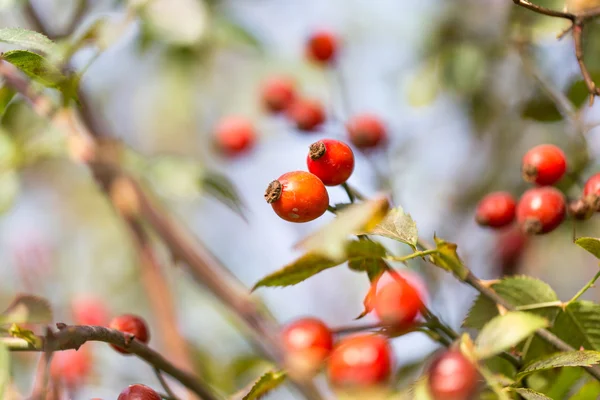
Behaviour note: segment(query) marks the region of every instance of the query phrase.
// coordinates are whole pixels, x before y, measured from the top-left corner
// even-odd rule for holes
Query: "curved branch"
[[[512,0],[517,5],[543,15],[554,17],[567,19],[573,21],[575,20],[575,15],[571,13],[567,12],[563,12],[551,9],[534,4],[526,0]]]

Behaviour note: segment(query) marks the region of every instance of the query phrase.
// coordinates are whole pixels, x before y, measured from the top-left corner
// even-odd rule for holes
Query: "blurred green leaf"
[[[528,388],[515,388],[511,390],[516,393],[517,393],[525,399],[528,400],[553,400],[550,398],[543,394]]]
[[[19,161],[19,150],[18,146],[15,142],[12,137],[7,134],[1,127],[0,130],[0,173],[5,173],[16,168]]]
[[[505,278],[494,284],[490,287],[510,304],[514,306],[522,306],[547,303],[558,301],[558,297],[552,288],[544,282],[528,276],[515,276]],[[463,323],[464,327],[480,329],[489,321],[499,314],[495,303],[483,296],[479,295],[467,315]],[[552,322],[559,309],[556,306],[552,308],[544,308],[529,310],[527,311],[546,318]]]
[[[584,249],[589,252],[597,258],[600,259],[600,239],[589,237],[581,237],[576,239],[575,243]]]
[[[44,57],[32,52],[24,50],[16,50],[12,51],[9,51],[2,54],[2,59],[14,65],[31,78],[49,87],[56,87],[66,80],[66,77],[62,74],[58,68],[48,62]]]
[[[20,191],[20,183],[19,176],[16,171],[11,169],[12,170],[2,171],[0,173],[0,214],[5,212],[11,208]]]
[[[49,302],[41,297],[30,295],[22,294],[15,297],[14,299],[4,312],[0,316],[0,324],[11,324],[34,323],[48,323],[52,321],[52,311]]]
[[[332,260],[343,259],[346,250],[346,246],[352,235],[370,231],[381,222],[387,213],[389,208],[389,202],[386,195],[379,195],[367,201],[349,206],[339,213],[335,219],[296,245],[296,247],[304,249],[307,252],[321,255]]]
[[[21,0],[0,0],[0,11],[3,10],[7,9],[11,7],[12,7],[19,2],[23,1]],[[1,392],[0,395],[2,394]]]
[[[581,387],[574,395],[569,398],[569,400],[597,400],[600,393],[600,382],[595,380],[591,380]]]
[[[546,319],[531,313],[521,312],[509,312],[504,315],[495,317],[483,327],[475,342],[477,356],[481,359],[488,358],[511,348],[533,334],[536,330],[547,327],[550,323]]]
[[[13,323],[7,332],[13,337],[22,339],[34,346],[38,347],[42,344],[40,339],[31,330],[22,328],[15,323]]]
[[[236,22],[222,17],[217,17],[214,21],[214,25],[213,34],[218,44],[224,46],[238,46],[238,45],[250,47],[256,50],[262,50],[262,44],[258,38],[249,30]]]
[[[346,260],[340,260],[334,261],[317,254],[308,253],[285,267],[263,278],[253,286],[252,291],[260,287],[282,287],[294,285],[303,281],[318,273],[341,264]]]
[[[199,179],[203,174],[202,166],[196,161],[185,157],[169,156],[159,156],[151,159],[149,164],[141,171],[150,182],[155,192],[168,199],[190,200],[196,198],[200,195],[200,189],[198,183]]]
[[[244,396],[242,400],[257,400],[268,393],[280,386],[284,381],[286,377],[285,372],[281,371],[273,371],[265,374],[261,376],[259,380],[254,384],[249,393]]]
[[[440,90],[440,80],[436,61],[430,61],[416,72],[413,76],[411,76],[405,87],[406,92],[405,94],[409,105],[413,107],[423,107],[432,104],[439,94]]]
[[[384,246],[379,243],[368,240],[352,241],[347,246],[348,265],[350,269],[361,272],[365,272],[370,271],[375,274],[384,270],[385,268],[385,262],[381,259],[387,255],[387,251]]]
[[[578,108],[587,103],[590,95],[587,87],[583,79],[578,79],[572,83],[567,92],[567,96],[570,101]],[[591,71],[590,73],[591,77],[594,82],[600,82],[600,71]]]
[[[19,28],[0,28],[0,42],[3,42],[18,46],[35,50],[45,53],[51,53],[54,49],[55,44],[49,38],[42,34],[35,31]]]
[[[416,245],[418,240],[418,232],[417,227],[411,216],[405,213],[401,207],[398,207],[390,210],[382,222],[369,232],[370,235],[382,236],[405,243],[416,249]]]
[[[412,389],[413,393],[412,400],[435,400],[431,395],[429,391],[429,385],[427,376],[416,381]]]
[[[560,352],[544,356],[526,365],[517,375],[517,379],[519,380],[528,375],[536,372],[563,367],[582,367],[600,364],[600,352],[591,350],[576,351]]]
[[[206,194],[214,198],[226,206],[239,215],[244,219],[243,210],[243,205],[241,199],[237,190],[233,183],[225,176],[210,171],[204,173],[200,180],[200,185]]]
[[[486,74],[487,61],[482,47],[472,44],[463,42],[446,50],[441,61],[444,66],[444,83],[458,92],[462,94],[470,94],[479,88],[483,82]]]
[[[15,91],[11,88],[7,86],[2,86],[4,87],[0,87],[0,117],[3,115],[9,102],[11,101],[15,94]]]
[[[554,322],[552,332],[576,349],[582,348],[588,350],[600,350],[600,305],[589,301],[576,301],[568,305],[564,310],[559,313]]]
[[[459,279],[464,280],[470,271],[465,267],[457,253],[457,245],[453,243],[447,242],[434,236],[434,240],[439,253],[434,254],[430,256],[432,261],[435,265],[455,274]]]
[[[562,120],[563,117],[553,101],[543,94],[537,94],[525,104],[522,113],[522,118],[531,119],[540,122],[556,122]]]
[[[557,377],[553,379],[547,390],[544,391],[549,397],[554,399],[559,398],[566,398],[568,393],[570,393],[572,389],[575,385],[581,378],[584,373],[584,370],[580,368],[562,368],[559,373]]]
[[[0,342],[0,398],[4,398],[4,395],[8,385],[10,377],[11,365],[11,360],[10,353],[4,344]]]
[[[208,28],[209,20],[209,13],[203,0],[154,0],[145,4],[140,11],[141,17],[147,31],[152,37],[172,45],[179,46],[190,46],[198,44],[204,38]]]

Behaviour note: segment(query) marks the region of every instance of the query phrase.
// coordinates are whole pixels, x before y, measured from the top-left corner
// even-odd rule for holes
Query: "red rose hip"
[[[506,192],[495,192],[487,195],[479,202],[476,212],[476,220],[479,225],[495,228],[505,227],[514,221],[516,213],[516,203],[512,195]]]
[[[541,186],[552,185],[561,179],[565,173],[567,166],[565,154],[561,149],[554,145],[544,144],[535,147],[529,150],[523,158],[522,165],[522,172],[524,180],[528,182],[533,182]]]
[[[596,211],[600,211],[600,173],[597,173],[589,178],[584,185],[583,196],[585,202],[592,210]]]
[[[314,220],[324,214],[328,207],[329,203],[329,199],[327,191],[322,181],[312,173],[301,171],[293,171],[282,175],[278,179],[270,183],[265,193],[265,199],[272,207],[278,216],[287,221],[300,223]]]
[[[476,368],[459,350],[449,350],[440,355],[434,360],[429,369],[429,384],[430,392],[434,399],[439,400],[467,400],[472,399],[477,388],[478,380],[478,373]]]
[[[566,204],[564,195],[558,190],[552,187],[540,187],[531,189],[525,192],[520,199],[517,206],[517,220],[523,232],[529,234],[540,234],[547,233],[553,230],[561,224],[565,217],[566,211]]]
[[[328,139],[324,139],[312,144],[307,159],[308,170],[319,178],[326,186],[334,186],[339,185],[347,181],[354,169],[354,156],[350,147],[344,143],[336,140]]]
[[[84,295],[79,295],[71,302],[72,313],[76,324],[81,325],[106,326],[109,321],[109,314],[104,302],[100,298]]]
[[[266,109],[272,112],[279,112],[287,109],[294,100],[296,96],[295,85],[294,81],[290,78],[284,77],[271,77],[263,83],[261,98],[262,96],[262,101]]]
[[[347,122],[346,127],[351,143],[359,149],[365,149],[374,148],[386,140],[387,134],[387,130],[380,118],[372,114],[365,113],[363,114],[356,115]]]
[[[117,400],[161,400],[161,396],[157,392],[150,388],[144,385],[140,384],[134,384],[136,385],[131,385],[124,389],[120,394]]]
[[[321,103],[315,100],[309,99],[298,99],[289,106],[287,110],[287,115],[290,120],[292,120],[297,128],[302,131],[313,131],[325,121],[325,112]]]
[[[385,384],[392,372],[392,350],[386,337],[378,335],[363,334],[341,339],[334,348],[327,363],[327,369],[329,380],[333,386],[344,388],[366,388]]]
[[[306,45],[306,52],[309,59],[316,62],[324,64],[329,63],[334,61],[338,48],[338,39],[333,33],[326,31],[317,31],[310,36]]]
[[[237,155],[249,150],[250,148],[254,146],[256,139],[256,133],[253,125],[251,121],[243,117],[237,116],[229,116],[222,119],[217,125],[215,130],[215,134],[217,145],[222,152],[231,156]]]
[[[140,317],[130,314],[124,314],[113,319],[109,324],[109,328],[133,335],[135,339],[145,344],[149,342],[150,336],[146,322]],[[128,351],[118,346],[111,344],[113,348],[123,354],[130,354]]]
[[[50,369],[51,376],[56,380],[60,381],[70,388],[73,389],[81,386],[89,375],[92,369],[92,360],[91,355],[87,347],[83,346],[78,350],[73,350],[57,351],[53,353]]]
[[[331,330],[321,321],[315,318],[304,318],[293,322],[286,326],[282,332],[282,339],[289,361],[298,369],[308,372],[317,370],[329,355],[333,347],[333,336]]]
[[[380,320],[385,324],[400,327],[405,327],[413,323],[415,319],[423,307],[423,303],[419,291],[406,280],[400,277],[396,277],[376,292],[373,305],[375,312]]]

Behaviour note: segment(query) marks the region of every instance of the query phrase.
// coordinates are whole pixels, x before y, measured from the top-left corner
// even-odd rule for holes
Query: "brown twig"
[[[554,17],[567,19],[573,21],[575,20],[575,15],[571,13],[551,9],[534,4],[526,0],[513,0],[513,3],[517,5],[543,15]]]
[[[156,376],[159,381],[159,382],[164,389],[168,397],[173,400],[179,400],[179,399],[174,393],[164,378],[161,371],[159,369],[155,368],[154,367],[154,371]]]
[[[573,26],[573,36],[575,48],[575,53],[576,57],[582,76],[590,94],[590,106],[593,102],[594,96],[600,94],[600,90],[596,86],[586,65],[584,61],[584,55],[582,35],[584,26],[583,21],[579,19],[577,19]]]

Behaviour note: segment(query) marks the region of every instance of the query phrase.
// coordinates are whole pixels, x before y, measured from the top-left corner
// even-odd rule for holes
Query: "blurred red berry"
[[[387,338],[377,335],[362,334],[342,339],[336,345],[327,363],[328,378],[333,386],[345,388],[365,388],[385,384],[390,376],[392,370],[393,358],[392,350]]]
[[[346,125],[350,140],[353,145],[360,149],[367,149],[375,147],[384,142],[387,137],[387,130],[384,124],[379,117],[372,114],[365,113],[356,115],[349,120]]]
[[[479,202],[476,212],[476,220],[479,225],[495,228],[503,227],[510,224],[514,221],[516,213],[516,202],[510,193],[504,192],[495,192],[487,195]]]
[[[535,147],[529,150],[523,158],[522,167],[523,178],[528,182],[534,182],[539,185],[552,185],[561,179],[565,173],[567,166],[565,154],[561,149],[554,145],[544,144]]]
[[[76,324],[83,325],[106,326],[109,321],[109,313],[105,305],[105,303],[102,299],[88,295],[79,295],[73,299],[71,306],[73,317]]]
[[[265,199],[272,207],[278,216],[287,221],[300,223],[314,220],[324,214],[328,207],[329,203],[329,199],[327,191],[322,181],[312,173],[301,171],[293,171],[282,175],[278,179],[270,183],[265,193]]]
[[[135,384],[128,387],[121,392],[117,400],[161,400],[161,396],[157,392],[150,388],[144,385],[139,384]]]
[[[517,220],[523,231],[528,234],[540,234],[547,233],[553,230],[561,224],[565,217],[566,209],[565,196],[558,190],[550,186],[530,189],[523,194],[517,205]]]
[[[528,237],[522,232],[520,228],[516,227],[514,229],[510,229],[500,234],[497,239],[496,246],[496,253],[502,275],[511,275],[515,273],[527,245]]]
[[[406,280],[401,277],[395,277],[393,280],[387,283],[376,292],[373,305],[375,312],[380,320],[387,325],[393,325],[399,327],[405,327],[413,323],[415,319],[424,306],[419,291]]]
[[[272,112],[278,112],[286,110],[295,99],[296,95],[295,83],[291,78],[283,77],[271,77],[264,82],[262,88],[262,101],[266,109]]]
[[[332,33],[328,31],[317,31],[310,36],[306,45],[306,52],[309,59],[316,62],[324,64],[334,62],[339,46],[337,37]]]
[[[215,131],[216,142],[220,150],[224,153],[231,156],[240,154],[247,151],[253,147],[256,141],[256,133],[252,122],[244,117],[236,116],[229,116],[222,119],[217,125]]]
[[[61,382],[66,386],[71,389],[79,388],[84,384],[92,369],[92,360],[90,351],[86,346],[82,346],[79,350],[66,350],[53,352],[50,368],[50,372],[53,379]]]
[[[316,100],[308,99],[297,99],[287,108],[287,115],[290,120],[294,122],[295,126],[302,131],[313,131],[320,125],[324,123],[325,119],[325,112],[322,104]]]
[[[596,212],[600,210],[600,173],[597,173],[589,178],[586,182],[584,186],[583,194],[584,200],[589,207]]]
[[[125,314],[114,318],[110,323],[109,328],[133,335],[135,339],[145,344],[149,342],[150,336],[146,322],[140,317],[130,314]],[[120,347],[110,344],[114,349],[123,354],[130,354],[128,351]]]
[[[459,350],[450,350],[443,353],[434,360],[429,369],[429,385],[431,394],[435,400],[469,400],[473,398],[478,384],[478,373],[476,368]]]
[[[289,324],[283,329],[282,334],[283,344],[290,362],[298,369],[309,372],[316,371],[322,364],[329,355],[333,347],[333,336],[331,330],[321,321],[315,318],[303,318]]]
[[[312,144],[307,159],[308,170],[319,178],[326,186],[334,186],[339,185],[347,181],[354,169],[354,156],[350,147],[341,141],[329,139],[324,139]]]

